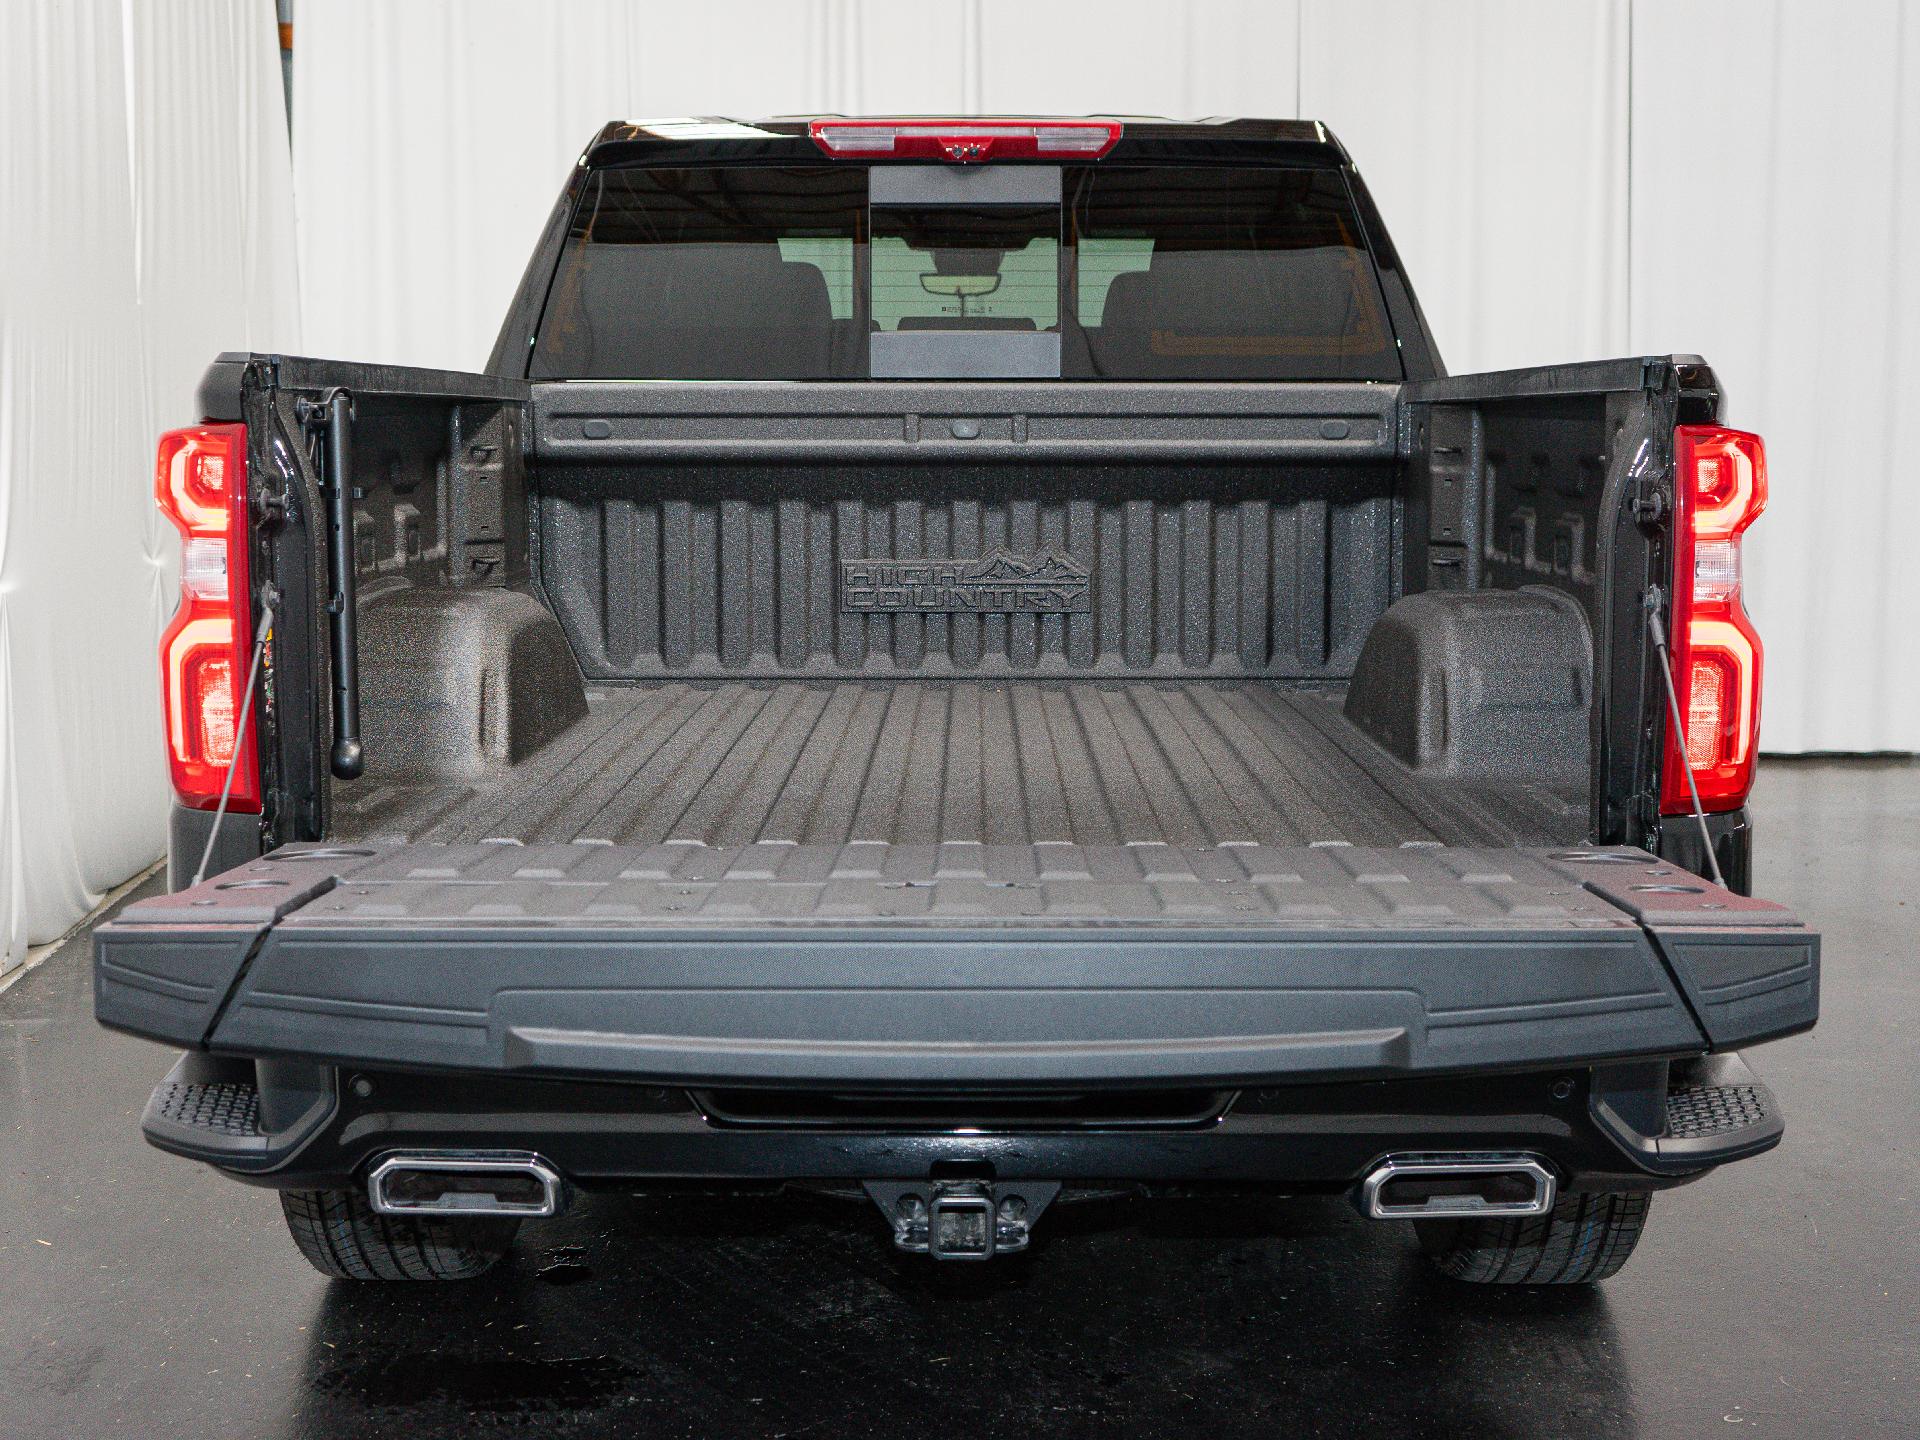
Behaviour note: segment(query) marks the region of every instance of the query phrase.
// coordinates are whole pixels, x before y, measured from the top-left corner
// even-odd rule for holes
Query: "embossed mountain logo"
[[[842,609],[881,613],[1085,613],[1091,610],[1090,571],[1069,555],[1045,547],[1027,557],[1000,548],[976,559],[879,559],[842,561]]]

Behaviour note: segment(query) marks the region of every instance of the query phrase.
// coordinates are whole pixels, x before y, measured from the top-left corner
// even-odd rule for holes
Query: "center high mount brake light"
[[[1118,120],[950,119],[820,119],[809,122],[809,135],[824,152],[836,158],[928,159],[961,164],[1023,159],[1097,159],[1108,153],[1120,139],[1122,126]]]

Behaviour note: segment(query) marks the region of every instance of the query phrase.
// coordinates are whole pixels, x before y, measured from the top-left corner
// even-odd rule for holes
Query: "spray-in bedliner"
[[[1343,718],[1338,693],[1257,682],[905,682],[655,683],[591,692],[587,716],[525,761],[460,777],[380,774],[336,788],[336,837],[434,841],[601,841],[628,846],[683,841],[721,847],[755,844],[938,843],[1223,846],[1345,844],[1548,845],[1578,843],[1589,831],[1585,796],[1531,784],[1434,779],[1398,761]]]

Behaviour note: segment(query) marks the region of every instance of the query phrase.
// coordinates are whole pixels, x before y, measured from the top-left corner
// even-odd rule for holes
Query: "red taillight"
[[[162,510],[182,534],[181,602],[160,644],[166,741],[172,784],[181,804],[198,809],[216,808],[231,764],[235,770],[227,808],[256,814],[260,808],[260,787],[252,723],[241,727],[242,687],[249,670],[252,647],[247,555],[247,472],[245,427],[237,423],[177,429],[160,437],[156,467],[156,496]]]
[[[1714,426],[1684,426],[1675,430],[1676,558],[1672,636],[1674,674],[1685,718],[1684,736],[1669,735],[1661,806],[1666,814],[1685,813],[1693,809],[1686,771],[1690,766],[1702,806],[1709,811],[1732,810],[1744,803],[1752,787],[1757,749],[1762,673],[1762,646],[1743,605],[1741,594],[1741,535],[1766,506],[1767,484],[1764,446],[1758,435]]]
[[[931,159],[959,163],[1038,158],[1097,159],[1109,152],[1121,137],[1122,125],[1118,120],[948,119],[869,119],[819,119],[809,122],[809,135],[824,152],[835,157]]]

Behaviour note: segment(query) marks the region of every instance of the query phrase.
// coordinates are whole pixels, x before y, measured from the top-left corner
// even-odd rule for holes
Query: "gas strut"
[[[328,606],[334,690],[334,740],[329,761],[335,777],[352,780],[364,773],[364,753],[360,737],[356,601],[356,566],[352,506],[354,495],[351,462],[353,399],[345,389],[333,388],[318,402],[301,402],[301,420],[323,440],[325,461],[321,469],[329,500],[329,563],[332,585]]]

